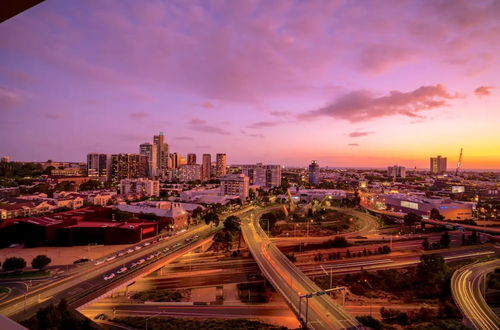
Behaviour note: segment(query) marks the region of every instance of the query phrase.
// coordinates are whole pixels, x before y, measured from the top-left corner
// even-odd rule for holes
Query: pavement
[[[342,307],[336,304],[330,297],[325,294],[311,297],[310,299],[299,300],[300,295],[323,291],[292,263],[287,258],[269,239],[258,223],[259,214],[252,214],[256,219],[242,220],[241,226],[243,235],[248,246],[254,258],[257,262],[262,272],[271,283],[276,290],[281,294],[296,313],[302,318],[309,328],[314,329],[360,329],[362,327],[356,319],[345,311]]]
[[[500,329],[500,318],[487,304],[484,297],[485,284],[486,275],[491,272],[500,267],[500,258],[492,261],[467,265],[461,268],[454,273],[451,280],[451,286],[453,298],[467,321],[474,329],[489,330],[496,330]]]

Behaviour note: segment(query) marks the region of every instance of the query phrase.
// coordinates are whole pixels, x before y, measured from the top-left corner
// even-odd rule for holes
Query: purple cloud
[[[283,123],[282,122],[274,121],[261,121],[250,124],[246,127],[254,129],[259,129],[269,127],[274,127],[279,125]]]
[[[211,102],[207,101],[201,103],[197,103],[193,104],[194,106],[209,109],[213,109],[217,108],[217,106]]]
[[[12,90],[4,87],[0,87],[0,111],[3,110],[8,110],[13,108],[21,102],[21,98],[19,94]]]
[[[130,118],[135,119],[143,119],[147,117],[149,117],[150,114],[145,112],[135,112],[130,114]]]
[[[351,122],[356,122],[397,115],[402,115],[414,118],[422,118],[420,112],[446,106],[448,100],[460,97],[456,94],[450,94],[443,85],[438,84],[434,86],[423,86],[413,91],[409,92],[391,91],[387,96],[376,96],[371,92],[364,90],[353,91],[342,96],[333,103],[317,110],[313,110],[299,115],[299,118],[306,119],[310,119],[322,116],[329,116],[335,118],[347,120]]]
[[[230,135],[231,133],[219,127],[210,125],[204,120],[199,119],[195,118],[197,119],[192,119],[188,124],[190,128],[196,131],[200,132],[216,134],[225,135]]]
[[[179,137],[174,137],[175,140],[184,141],[194,140],[192,139],[194,138],[187,136],[177,136]]]

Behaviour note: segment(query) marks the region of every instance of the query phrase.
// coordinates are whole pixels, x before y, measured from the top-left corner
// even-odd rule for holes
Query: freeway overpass
[[[453,298],[464,316],[465,323],[475,329],[486,330],[496,330],[500,329],[500,319],[495,313],[487,304],[483,295],[485,288],[485,280],[488,273],[493,272],[496,268],[500,268],[500,259],[476,264],[470,264],[461,268],[454,273],[451,280],[451,286]]]
[[[293,264],[269,239],[256,220],[252,219],[242,221],[241,225],[243,236],[248,246],[250,251],[262,272],[278,292],[283,296],[285,300],[300,320],[308,320],[306,327],[313,329],[363,329],[358,321],[326,295],[314,296],[301,302],[299,296],[316,292],[322,292],[322,290]]]
[[[149,243],[132,253],[123,255],[120,257],[116,256],[111,260],[102,264],[93,264],[81,269],[80,273],[76,272],[70,276],[54,281],[30,291],[24,295],[0,302],[0,314],[10,317],[16,320],[22,320],[34,314],[40,308],[58,301],[63,298],[67,299],[71,307],[76,308],[105,295],[109,292],[127,284],[137,278],[155,270],[183,254],[195,248],[206,241],[221,226],[217,228],[205,225],[199,225],[183,233],[155,243]],[[116,274],[112,279],[104,280],[104,276],[112,273]],[[128,268],[118,275],[117,271],[124,267]]]

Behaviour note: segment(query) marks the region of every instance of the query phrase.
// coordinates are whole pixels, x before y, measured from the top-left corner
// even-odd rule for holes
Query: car
[[[159,241],[155,240],[150,243],[154,244],[158,242]]]
[[[129,249],[125,252],[130,253],[134,252],[134,250],[133,249]]]
[[[130,268],[133,268],[137,266],[139,264],[135,262],[131,264]]]
[[[126,254],[125,252],[120,252],[118,255],[118,257],[120,257]]]
[[[116,255],[112,255],[114,256],[111,256],[107,258],[106,257],[106,261],[110,261],[115,259],[116,257]]]
[[[124,267],[120,268],[117,272],[117,274],[120,274],[128,270],[128,268],[127,267]]]
[[[106,261],[104,260],[98,260],[95,264],[95,265],[99,265],[104,263]]]
[[[145,259],[140,259],[138,262],[138,264],[141,264],[145,262]]]
[[[74,264],[78,264],[85,263],[90,261],[91,260],[86,258],[82,258],[80,259],[79,259],[73,262]]]
[[[146,260],[150,260],[154,258],[156,256],[152,255],[149,255],[146,259]]]
[[[152,243],[146,242],[142,245],[145,247],[150,245]]]
[[[108,280],[114,278],[116,275],[113,273],[110,274],[106,276],[104,276],[104,280]]]
[[[140,246],[137,246],[136,245],[135,250],[139,250],[143,247]]]

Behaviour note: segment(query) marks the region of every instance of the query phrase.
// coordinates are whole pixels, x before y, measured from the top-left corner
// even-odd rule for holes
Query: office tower
[[[443,174],[446,172],[447,168],[447,158],[440,155],[436,156],[438,157],[431,157],[430,160],[430,172],[433,174]]]
[[[90,177],[106,177],[107,180],[109,180],[109,176],[111,164],[111,159],[110,155],[106,154],[92,153],[87,154],[87,175]]]
[[[169,147],[167,143],[165,143],[165,137],[162,131],[160,134],[153,137],[153,146],[156,151],[156,165],[157,171],[162,173],[166,171],[170,167],[170,163]]]
[[[226,175],[227,171],[227,158],[225,153],[218,153],[216,156],[216,176],[219,177]]]
[[[251,185],[255,185],[272,188],[273,187],[281,186],[281,165],[264,165],[261,163],[256,164],[248,165],[241,165],[235,166],[241,169],[242,173],[249,177],[249,181]]]
[[[202,181],[209,180],[211,176],[211,155],[209,154],[203,154],[202,159],[201,179]]]
[[[222,195],[238,195],[243,203],[246,202],[249,195],[249,179],[246,175],[242,174],[231,174],[223,176],[219,179],[221,180],[220,193]]]
[[[157,151],[151,143],[146,142],[142,144],[141,144],[139,150],[140,148],[140,154],[146,156],[148,161],[148,176],[151,177],[155,176],[155,175],[157,171],[156,154]]]
[[[387,176],[390,177],[397,178],[395,177],[405,178],[406,176],[406,168],[402,166],[399,166],[395,165],[387,168]]]
[[[196,163],[196,154],[192,153],[188,153],[187,156],[187,165],[195,165]]]
[[[319,176],[320,170],[319,165],[316,160],[312,160],[311,164],[310,164],[308,169],[309,179],[309,183],[315,185],[317,185],[319,182]]]
[[[115,182],[119,182],[123,179],[143,178],[147,177],[148,171],[148,161],[146,155],[134,154],[113,154],[111,157],[111,179]]]
[[[179,166],[179,156],[180,156],[177,152],[173,152],[175,153],[170,154],[170,158],[171,164],[170,168],[175,169],[177,169]]]

